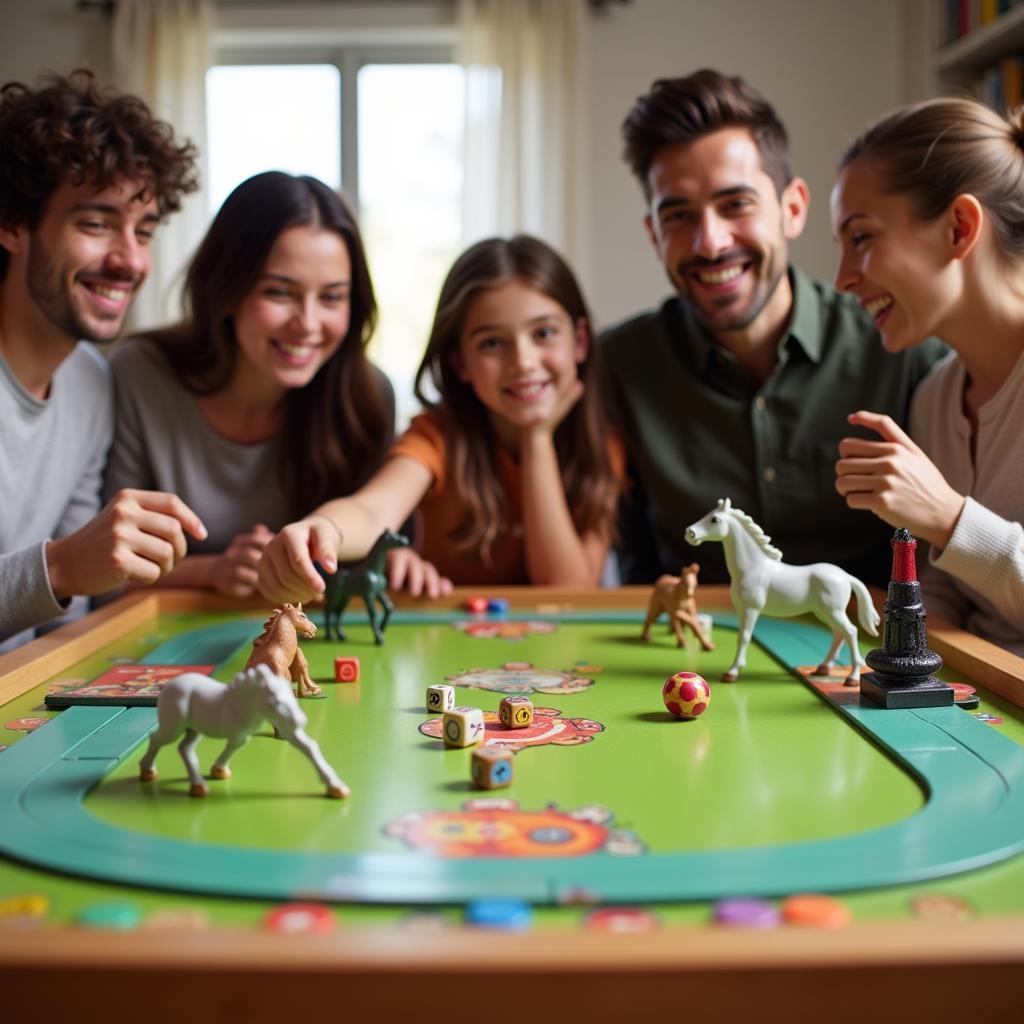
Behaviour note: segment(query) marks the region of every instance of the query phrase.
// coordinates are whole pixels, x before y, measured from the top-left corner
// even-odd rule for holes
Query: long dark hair
[[[364,350],[376,323],[377,307],[357,222],[342,197],[315,178],[273,171],[253,176],[238,186],[223,203],[187,270],[184,293],[185,320],[180,324],[148,335],[165,353],[175,374],[194,394],[212,394],[226,386],[233,372],[238,353],[233,316],[241,301],[256,286],[276,239],[287,229],[304,224],[336,232],[344,240],[351,263],[350,325],[340,347],[305,387],[287,392],[279,480],[290,497],[291,513],[298,517],[325,500],[355,491],[381,463],[390,444],[393,430],[392,411]]]
[[[426,406],[437,410],[444,422],[452,476],[465,513],[452,538],[461,553],[487,561],[499,533],[509,525],[501,487],[494,466],[494,433],[487,411],[469,383],[459,380],[453,361],[469,306],[479,294],[517,279],[555,301],[565,310],[575,327],[582,321],[589,327],[591,321],[580,289],[567,263],[546,243],[524,234],[507,239],[494,237],[473,245],[456,260],[443,283],[425,355],[416,376],[416,397]],[[596,345],[592,342],[577,372],[585,387],[584,395],[556,429],[554,439],[562,481],[570,513],[577,531],[610,530],[619,491],[607,450],[607,428],[598,396]],[[439,395],[439,400],[428,394],[428,380]]]

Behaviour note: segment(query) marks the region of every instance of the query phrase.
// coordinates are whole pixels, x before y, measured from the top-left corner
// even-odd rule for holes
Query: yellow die
[[[532,723],[534,715],[534,705],[528,697],[517,695],[503,698],[500,703],[498,715],[501,722],[506,728],[512,729],[525,728]]]

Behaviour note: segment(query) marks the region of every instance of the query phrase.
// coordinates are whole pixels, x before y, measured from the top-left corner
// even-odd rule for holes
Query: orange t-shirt
[[[454,484],[448,473],[447,448],[441,423],[435,414],[423,413],[414,418],[405,434],[395,443],[389,455],[409,457],[425,466],[435,478],[419,507],[422,530],[422,542],[419,547],[420,554],[457,585],[528,584],[522,517],[521,467],[504,447],[496,450],[497,476],[507,503],[507,515],[511,526],[498,535],[492,547],[488,564],[477,556],[468,557],[457,551],[451,536],[461,521],[465,510],[456,493]],[[608,432],[608,451],[615,477],[621,482],[625,476],[625,451],[617,434]]]

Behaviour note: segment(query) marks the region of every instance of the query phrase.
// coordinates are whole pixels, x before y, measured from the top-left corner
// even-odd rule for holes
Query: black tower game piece
[[[866,657],[867,664],[873,671],[862,676],[859,690],[863,697],[887,709],[902,709],[953,705],[954,690],[933,676],[942,666],[942,659],[927,647],[926,614],[921,598],[921,588],[916,576],[916,541],[906,528],[896,530],[891,542],[893,553],[892,571],[884,609],[884,625],[883,648],[871,651]]]

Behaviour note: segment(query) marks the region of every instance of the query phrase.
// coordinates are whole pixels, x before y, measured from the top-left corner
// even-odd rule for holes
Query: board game
[[[812,621],[761,620],[740,681],[720,682],[735,647],[735,622],[724,589],[701,589],[700,610],[712,614],[715,651],[679,646],[663,620],[641,641],[647,588],[578,592],[507,588],[508,612],[468,613],[463,591],[442,603],[405,602],[377,646],[360,607],[346,615],[347,642],[305,639],[301,646],[322,696],[301,700],[311,735],[352,790],[347,800],[328,800],[310,764],[266,727],[234,756],[230,778],[210,781],[208,798],[195,800],[173,745],[158,754],[156,780],[140,782],[138,762],[156,722],[151,691],[177,667],[206,668],[225,684],[242,668],[269,610],[190,592],[159,591],[131,596],[0,661],[0,960],[20,977],[76,979],[75,999],[116,982],[125,999],[156,975],[194,993],[215,1020],[228,999],[281,1007],[294,986],[334,993],[349,1006],[373,1006],[382,980],[401,1008],[398,979],[429,977],[467,993],[521,979],[550,990],[574,983],[584,1006],[667,1007],[684,978],[690,1008],[738,1001],[737,979],[755,977],[780,1007],[790,1005],[796,977],[803,1001],[819,987],[850,986],[848,1009],[857,1006],[858,977],[884,978],[896,998],[920,1006],[922,983],[947,1007],[959,972],[1019,972],[1024,952],[1024,662],[937,623],[931,636],[960,695],[976,689],[977,706],[891,711],[862,704],[842,676],[813,677],[828,636]],[[470,778],[471,749],[445,746],[440,715],[425,708],[427,686],[452,685],[458,704],[483,710],[484,745],[511,754],[511,784],[483,791]],[[779,908],[808,893],[831,913],[797,923],[714,923],[723,903]],[[690,721],[670,716],[660,695],[667,676],[697,672],[711,684],[707,709]],[[525,728],[506,728],[497,715],[505,696],[527,696],[535,714]],[[205,772],[221,746],[204,737],[197,748]],[[105,699],[138,684],[143,700]],[[1001,1006],[999,984],[985,987],[986,1005]],[[356,668],[334,674],[338,657],[358,657]],[[279,985],[261,984],[268,961]]]

